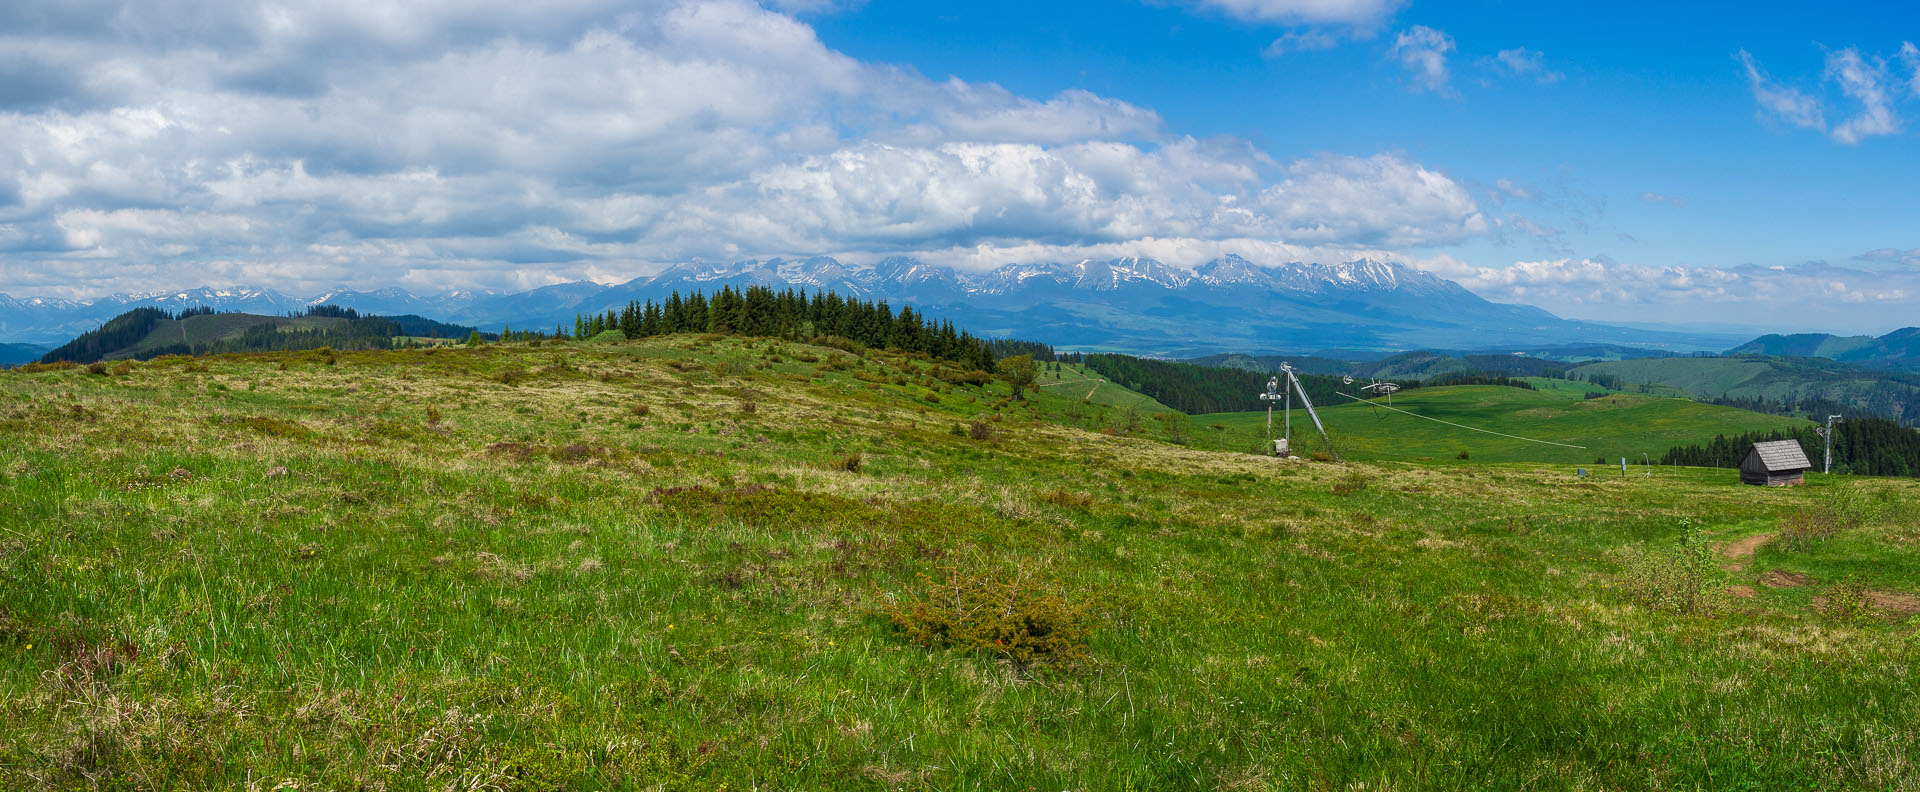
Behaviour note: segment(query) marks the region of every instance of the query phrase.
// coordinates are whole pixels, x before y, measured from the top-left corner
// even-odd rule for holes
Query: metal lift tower
[[[1272,436],[1272,414],[1274,401],[1285,402],[1284,423],[1285,435],[1274,443],[1276,456],[1290,456],[1291,397],[1297,392],[1314,425],[1322,437],[1331,456],[1338,460],[1338,455],[1306,392],[1289,364],[1282,362],[1280,372],[1286,379],[1286,383],[1282,384],[1279,376],[1271,378],[1266,391],[1258,397],[1268,404],[1268,433]]]

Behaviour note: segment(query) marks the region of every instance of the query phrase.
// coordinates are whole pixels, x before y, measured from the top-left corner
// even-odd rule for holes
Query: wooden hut
[[[1804,475],[1812,466],[1799,443],[1794,440],[1756,442],[1742,462],[1740,468],[1742,482],[1749,485],[1785,486],[1805,484]]]

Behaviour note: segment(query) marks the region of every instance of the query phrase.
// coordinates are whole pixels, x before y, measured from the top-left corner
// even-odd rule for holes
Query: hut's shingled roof
[[[1757,453],[1762,463],[1769,472],[1784,472],[1809,469],[1813,467],[1799,443],[1793,440],[1758,442],[1754,444],[1753,451]]]

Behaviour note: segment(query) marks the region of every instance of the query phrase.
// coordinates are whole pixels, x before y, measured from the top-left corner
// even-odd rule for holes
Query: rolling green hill
[[[1896,373],[1820,358],[1791,358],[1760,356],[1708,358],[1665,358],[1596,363],[1576,367],[1568,373],[1571,377],[1657,393],[1675,394],[1704,399],[1741,399],[1805,404],[1808,412],[1837,407],[1909,423],[1920,418],[1920,375]]]
[[[1655,459],[1677,445],[1708,443],[1716,435],[1807,426],[1807,421],[1678,399],[1619,393],[1591,400],[1572,389],[1529,390],[1489,386],[1428,387],[1395,395],[1392,406],[1419,415],[1516,436],[1586,447],[1568,448],[1505,438],[1455,427],[1350,401],[1319,410],[1336,447],[1344,457],[1362,460],[1452,460],[1465,451],[1471,460],[1514,462],[1527,461],[1592,466],[1598,457],[1615,464],[1623,456],[1638,464],[1644,453]],[[1203,426],[1224,425],[1215,435],[1241,436],[1265,428],[1265,412],[1241,412],[1194,416],[1194,422]],[[1303,410],[1295,409],[1293,434],[1298,454],[1320,450],[1321,443]]]
[[[270,330],[279,333],[338,331],[346,327],[349,319],[329,317],[276,317],[246,314],[203,314],[167,321],[157,326],[146,336],[133,344],[108,353],[101,359],[145,359],[156,355],[210,348],[218,343],[238,340],[250,331]]]
[[[1865,336],[1838,336],[1827,334],[1765,335],[1729,351],[1730,355],[1752,354],[1825,358],[1879,368],[1920,373],[1920,327],[1906,327],[1879,337]]]
[[[137,309],[116,317],[41,357],[45,362],[62,361],[86,363],[105,360],[141,360],[169,354],[183,355],[318,348],[324,346],[344,348],[378,348],[395,344],[397,339],[410,337],[463,338],[474,329],[410,316],[393,317],[367,316],[331,306],[318,306],[297,317],[269,316],[238,313],[213,313],[208,308],[177,315],[151,308]]]
[[[222,355],[0,373],[0,789],[797,790],[1920,789],[1919,687],[1920,481],[1815,476],[1807,488],[1742,488],[1712,469],[1575,480],[1565,467],[1509,463],[1400,460],[1393,452],[1457,446],[1350,406],[1328,410],[1357,453],[1373,442],[1378,462],[1291,462],[1154,440],[1227,432],[1042,391],[1016,403],[1007,388],[919,355],[685,333],[629,342]],[[1625,426],[1704,432],[1720,413],[1634,395],[1587,402],[1509,387],[1429,391],[1395,404],[1577,438],[1614,436]]]
[[[1173,412],[1172,409],[1150,397],[1114,383],[1083,365],[1062,362],[1044,364],[1036,385],[1045,392],[1067,398],[1079,398],[1089,403],[1121,409],[1131,408],[1145,414]]]

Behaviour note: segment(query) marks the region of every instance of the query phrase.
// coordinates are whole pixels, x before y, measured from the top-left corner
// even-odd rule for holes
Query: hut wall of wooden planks
[[[1799,485],[1805,483],[1804,474],[1813,467],[1798,442],[1794,440],[1756,442],[1740,465],[1741,482],[1752,485],[1779,486]]]

